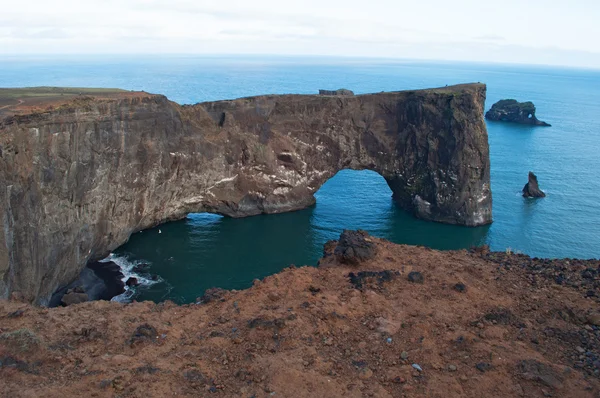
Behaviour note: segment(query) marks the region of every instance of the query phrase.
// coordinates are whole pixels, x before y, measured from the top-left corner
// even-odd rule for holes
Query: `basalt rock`
[[[483,117],[485,86],[479,83],[437,89],[349,96],[307,95],[273,95],[181,106],[161,96],[144,93],[115,94],[111,98],[83,96],[53,104],[51,109],[18,112],[17,106],[0,112],[0,221],[0,298],[18,290],[28,300],[45,305],[54,290],[76,279],[86,263],[100,259],[125,242],[132,233],[197,212],[211,212],[233,217],[294,211],[314,204],[317,189],[341,169],[372,169],[385,178],[398,205],[420,218],[447,223],[474,226],[491,223],[490,161],[487,134]]]
[[[537,198],[546,196],[544,192],[539,189],[537,177],[533,172],[529,172],[528,179],[528,183],[524,187],[522,191],[524,197],[530,197]]]
[[[516,123],[539,126],[552,126],[545,122],[538,120],[535,114],[536,112],[536,108],[532,102],[525,102],[521,103],[513,99],[505,99],[499,101],[493,105],[491,109],[485,114],[485,118],[490,120]]]
[[[334,251],[334,253],[342,263],[357,265],[375,257],[376,253],[376,245],[365,231],[357,230],[359,231],[344,230],[341,235],[338,243]]]

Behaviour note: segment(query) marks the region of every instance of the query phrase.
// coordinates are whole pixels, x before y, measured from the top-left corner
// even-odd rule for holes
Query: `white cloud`
[[[500,2],[487,2],[480,0],[394,0],[305,0],[301,2],[288,2],[280,0],[231,0],[224,2],[201,0],[43,0],[22,1],[0,0],[0,54],[83,53],[245,53],[366,56],[538,63],[556,63],[600,67],[600,24],[596,23],[600,15],[600,3],[595,0],[574,0],[569,3],[553,0],[504,0]]]

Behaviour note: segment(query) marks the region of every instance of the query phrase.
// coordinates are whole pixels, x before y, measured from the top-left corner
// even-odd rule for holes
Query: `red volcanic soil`
[[[96,100],[110,100],[130,98],[138,98],[151,96],[152,95],[144,92],[127,91],[118,89],[88,88],[69,88],[47,87],[34,87],[32,88],[0,88],[0,118],[9,116],[45,112],[84,98],[92,98]]]
[[[509,253],[490,253],[485,250],[445,252],[396,244],[358,234],[341,245],[330,241],[319,267],[291,267],[242,291],[209,291],[202,304],[179,306],[169,302],[123,304],[99,301],[52,309],[35,307],[14,301],[0,301],[0,395],[8,397],[169,397],[173,396],[278,397],[600,397],[600,350],[599,261],[533,259]]]

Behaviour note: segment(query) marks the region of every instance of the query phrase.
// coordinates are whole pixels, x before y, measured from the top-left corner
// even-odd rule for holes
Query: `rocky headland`
[[[514,123],[538,126],[552,126],[549,124],[536,118],[536,110],[535,105],[531,102],[519,102],[513,99],[505,99],[497,102],[491,108],[485,115],[486,119],[494,121],[510,122]]]
[[[600,260],[546,260],[508,252],[489,252],[485,247],[470,251],[442,252],[420,247],[398,245],[351,230],[325,246],[324,256],[318,267],[292,267],[255,283],[250,289],[239,291],[209,290],[199,304],[179,306],[169,302],[158,304],[149,302],[125,304],[102,301],[89,302],[62,308],[45,308],[15,301],[0,300],[0,390],[6,397],[164,397],[168,396],[287,397],[597,397],[600,390]]]
[[[0,299],[15,295],[31,302],[48,305],[52,293],[76,280],[87,263],[101,259],[126,241],[132,233],[197,212],[211,212],[233,217],[292,211],[315,204],[314,194],[325,181],[343,169],[371,169],[386,178],[397,204],[421,219],[471,226],[483,225],[492,222],[488,137],[483,117],[486,88],[481,83],[435,89],[362,95],[271,95],[181,106],[160,95],[113,90],[73,89],[0,89],[0,180]]]

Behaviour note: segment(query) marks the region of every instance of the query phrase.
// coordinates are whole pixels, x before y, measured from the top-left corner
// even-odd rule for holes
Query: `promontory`
[[[470,226],[484,225],[492,221],[488,138],[483,116],[486,88],[484,84],[470,84],[433,89],[360,95],[269,95],[183,106],[170,101],[165,96],[119,90],[38,88],[34,89],[0,89],[0,298],[17,295],[32,303],[45,304],[53,292],[76,278],[86,263],[102,258],[126,241],[132,233],[197,212],[210,212],[232,217],[291,211],[311,206],[318,187],[342,169],[371,169],[384,176],[398,205],[418,217],[433,221]]]

